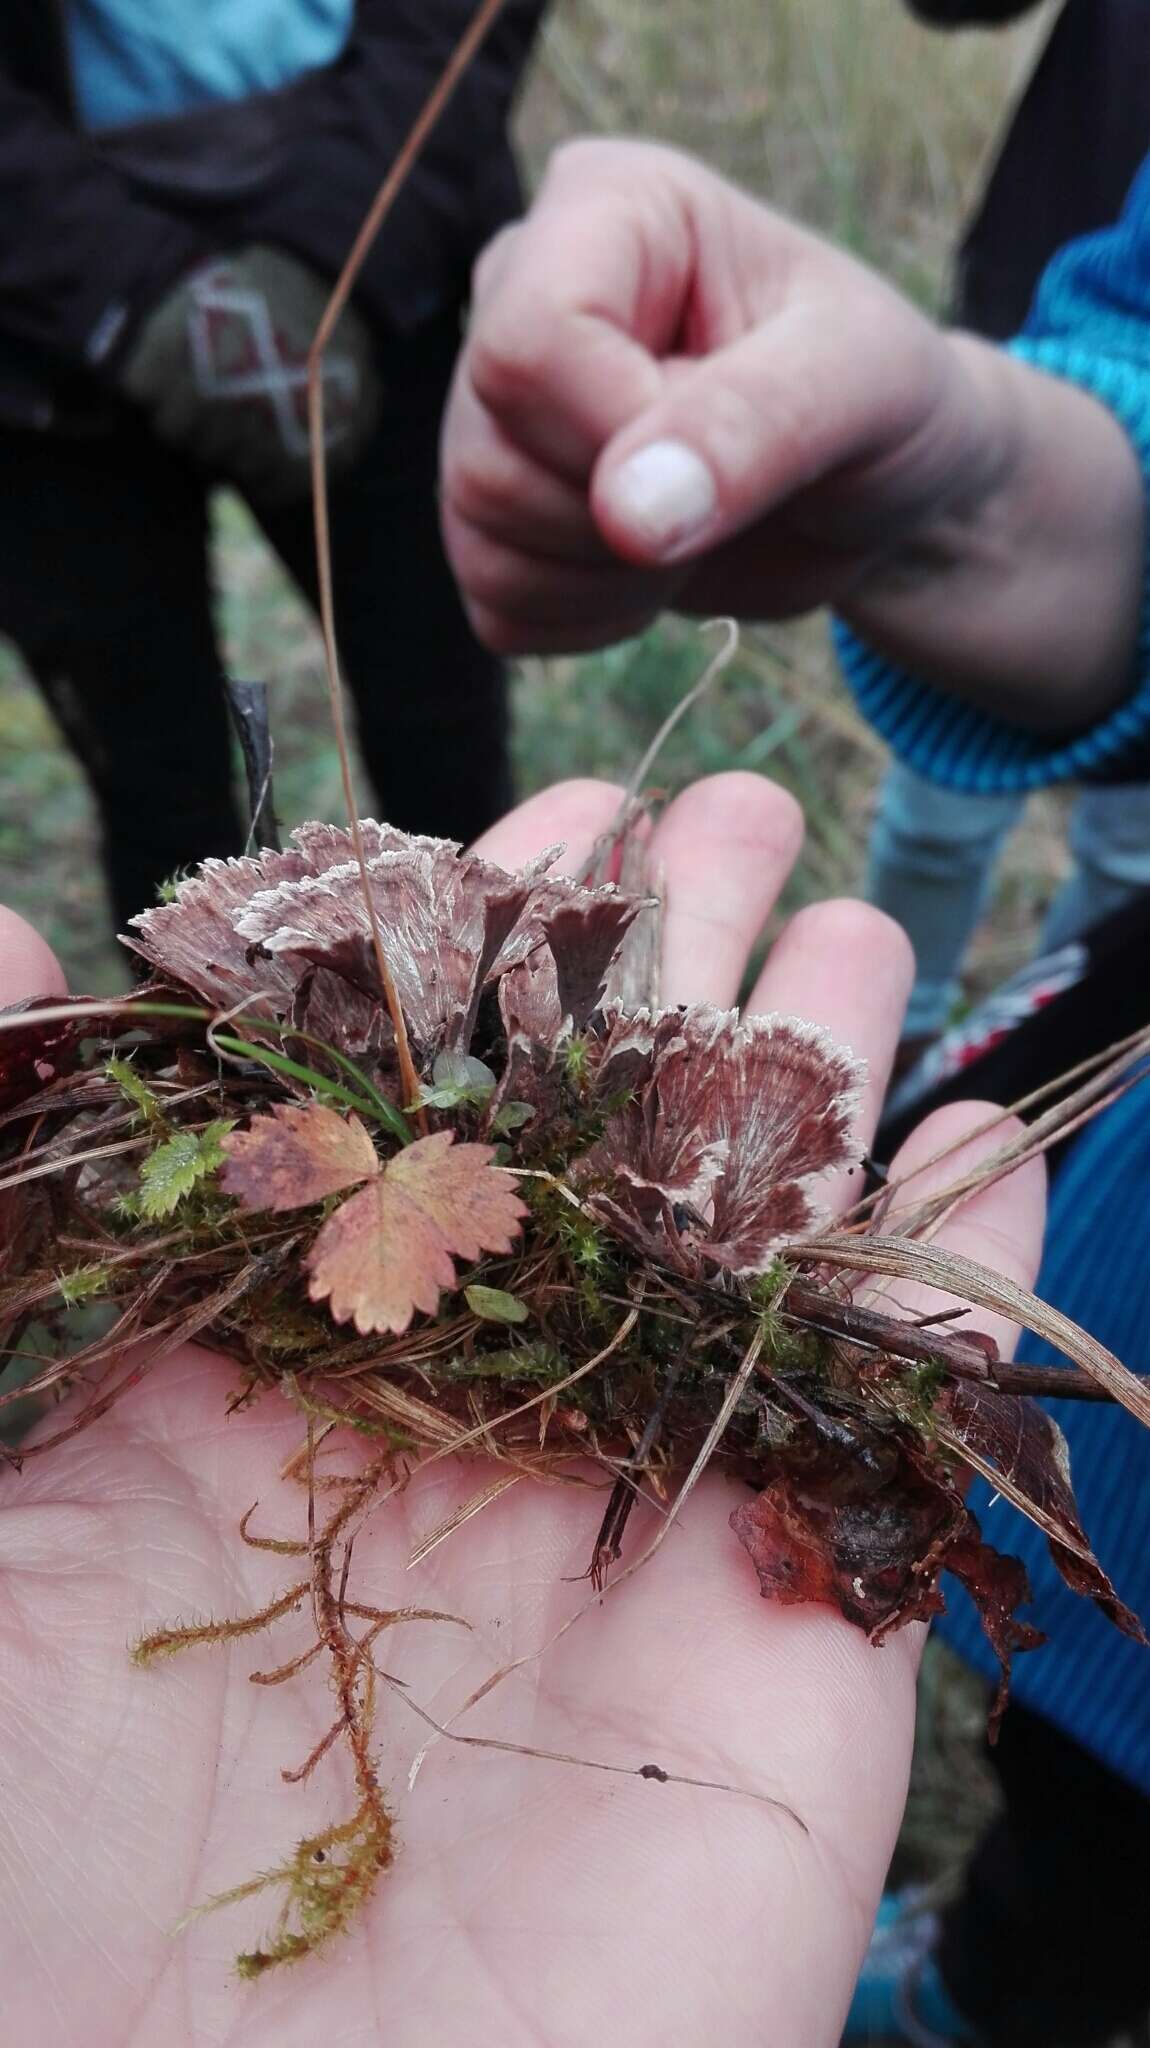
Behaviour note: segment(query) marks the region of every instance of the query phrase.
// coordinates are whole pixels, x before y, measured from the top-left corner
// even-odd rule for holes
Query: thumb
[[[906,445],[928,424],[935,399],[934,331],[910,306],[852,262],[822,249],[805,277],[795,276],[781,303],[753,328],[692,365],[670,364],[659,399],[623,428],[601,454],[592,481],[593,515],[610,547],[645,566],[691,559],[782,507],[798,492],[865,457],[877,461]],[[841,535],[843,510],[835,519]]]

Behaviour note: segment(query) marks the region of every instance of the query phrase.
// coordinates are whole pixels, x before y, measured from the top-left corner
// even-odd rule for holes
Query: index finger
[[[28,997],[63,995],[68,991],[65,976],[51,949],[30,924],[9,908],[0,905],[0,1005],[7,1005]]]
[[[681,325],[692,271],[692,241],[669,179],[641,176],[644,152],[631,145],[574,145],[557,152],[530,216],[497,244],[490,263],[478,270],[476,303],[461,370],[474,393],[518,445],[567,479],[584,483],[605,444],[661,396],[664,382],[658,359],[670,350]]]
[[[749,955],[797,855],[804,828],[800,809],[789,793],[760,775],[729,771],[693,783],[672,801],[652,833],[648,859],[653,883],[664,900],[661,1002],[708,1002],[724,1008],[736,1000]],[[615,820],[622,792],[610,784],[582,781],[563,784],[528,800],[476,843],[479,854],[508,865],[518,865],[555,838],[566,842],[561,871],[577,873],[599,837]]]

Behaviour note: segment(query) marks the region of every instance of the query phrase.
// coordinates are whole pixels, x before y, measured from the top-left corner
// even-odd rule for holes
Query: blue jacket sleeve
[[[1150,520],[1147,516],[1148,556],[1136,686],[1124,703],[1088,730],[1062,735],[1037,734],[999,722],[920,681],[874,653],[846,627],[836,624],[835,639],[842,668],[865,716],[897,755],[923,776],[956,789],[981,793],[1021,791],[1056,782],[1140,780],[1150,776]],[[1131,440],[1150,488],[1150,159],[1146,160],[1117,225],[1070,244],[1055,257],[1042,278],[1025,331],[1008,347],[1020,359],[1087,389],[1113,412]]]

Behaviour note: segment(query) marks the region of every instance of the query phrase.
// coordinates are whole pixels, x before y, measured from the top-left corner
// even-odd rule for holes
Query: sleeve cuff
[[[1143,611],[1138,647],[1138,684],[1133,694],[1098,724],[1069,737],[1039,734],[999,721],[926,684],[875,653],[839,620],[832,623],[835,648],[846,680],[868,722],[899,758],[923,777],[959,791],[983,794],[1021,792],[1062,782],[1120,778],[1126,757],[1138,757],[1131,775],[1143,775],[1150,742],[1150,522],[1148,516]],[[1090,392],[1112,411],[1133,443],[1144,478],[1150,479],[1150,377],[1145,363],[1099,354],[1060,340],[1022,338],[1009,344],[1009,353]]]

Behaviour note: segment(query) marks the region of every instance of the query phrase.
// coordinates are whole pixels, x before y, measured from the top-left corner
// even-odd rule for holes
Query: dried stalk
[[[325,441],[323,370],[325,352],[368,253],[431,132],[503,5],[503,0],[484,0],[432,89],[378,191],[337,280],[314,337],[307,359],[307,397],[310,468],[317,566],[319,610],[328,694],[340,765],[345,803],[381,987],[395,1034],[404,1103],[418,1102],[419,1081],[411,1055],[405,1021],[386,959],[383,940],[369,882],[350,761],[338,658],[334,605]],[[428,1128],[422,1109],[415,1116],[421,1133]]]

